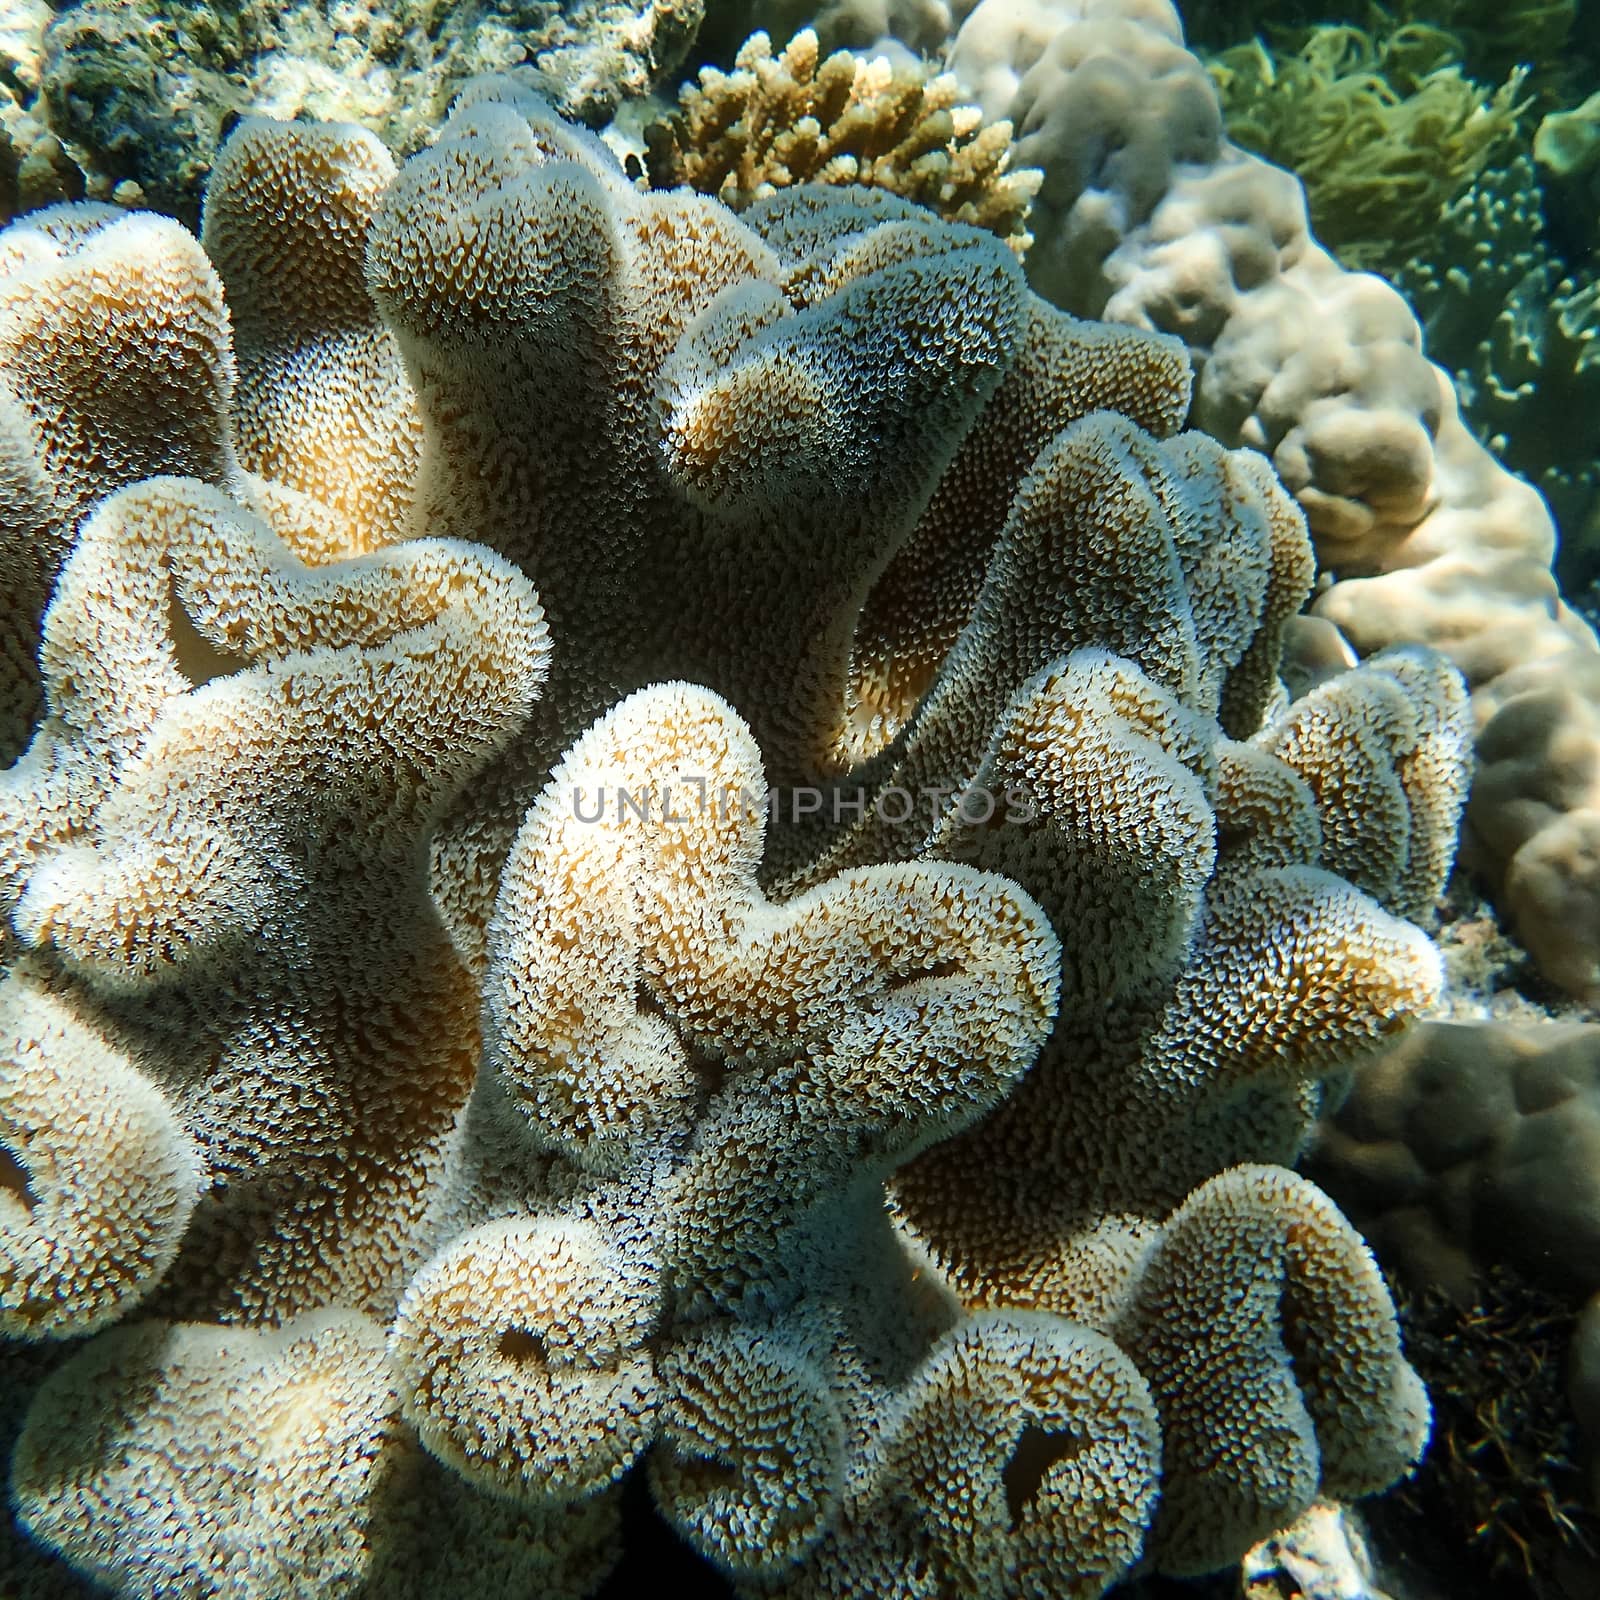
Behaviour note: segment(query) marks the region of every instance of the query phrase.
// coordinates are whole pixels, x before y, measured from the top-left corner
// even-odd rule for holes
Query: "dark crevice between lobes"
[[[1063,1431],[1050,1431],[1029,1425],[1025,1427],[1001,1475],[1012,1531],[1019,1529],[1024,1514],[1032,1506],[1050,1469],[1060,1462],[1074,1457],[1082,1451],[1082,1441],[1073,1434]]]
[[[0,1195],[12,1195],[27,1211],[32,1212],[39,1203],[31,1187],[28,1171],[14,1153],[4,1145],[0,1145]]]
[[[498,1341],[497,1350],[499,1355],[517,1364],[532,1363],[548,1366],[548,1350],[543,1340],[529,1329],[514,1327],[505,1330]]]
[[[250,666],[249,660],[219,650],[203,636],[194,623],[182,601],[176,575],[169,575],[168,596],[168,623],[176,665],[193,686],[199,687],[213,679],[231,674]]]

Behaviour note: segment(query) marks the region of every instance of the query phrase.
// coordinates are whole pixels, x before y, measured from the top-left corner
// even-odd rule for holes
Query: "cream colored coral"
[[[839,50],[820,60],[817,33],[805,28],[775,56],[767,33],[756,32],[741,46],[730,74],[702,67],[698,85],[685,85],[675,117],[646,129],[648,171],[656,188],[687,184],[738,209],[791,184],[868,184],[928,206],[949,220],[976,225],[1010,240],[1019,253],[1027,247],[1026,214],[1043,174],[1011,168],[1012,125],[984,122],[976,108],[960,104],[956,81],[948,74],[931,76],[926,66],[863,59]]]
[[[855,715],[845,738],[849,756],[858,762],[878,753],[908,722],[965,624],[982,590],[997,540],[1012,509],[1015,485],[1060,429],[1093,411],[1115,412],[1160,438],[1176,430],[1188,410],[1191,372],[1176,341],[1127,342],[1118,330],[1073,319],[1033,298],[1020,351],[985,413],[985,426],[969,434],[912,535],[873,587],[856,628],[852,664]]]
[[[645,1340],[751,1305],[785,1306],[826,1266],[836,1232],[882,1230],[881,1178],[897,1160],[992,1106],[1025,1068],[1046,1033],[1055,998],[1055,942],[1037,909],[1010,884],[957,865],[877,867],[842,875],[785,905],[770,904],[757,886],[766,784],[755,743],[725,703],[701,689],[667,683],[632,696],[594,726],[556,770],[512,847],[491,932],[486,1064],[536,1147],[554,1151],[603,1184],[587,1202],[596,1222],[493,1223],[459,1239],[414,1282],[393,1335],[408,1410],[428,1446],[479,1481],[526,1495],[584,1492],[619,1475],[650,1439],[657,1393]]]
[[[1600,823],[1569,777],[1582,738],[1554,740],[1542,708],[1587,677],[1596,646],[1591,630],[1560,601],[1550,569],[1555,534],[1540,496],[1497,465],[1462,423],[1449,379],[1426,360],[1416,320],[1403,300],[1379,278],[1346,272],[1310,235],[1298,180],[1227,142],[1206,72],[1183,44],[1178,13],[1164,0],[988,0],[951,18],[949,69],[986,114],[1025,129],[1016,156],[1046,173],[1030,220],[1037,239],[1027,258],[1033,286],[1067,309],[1180,335],[1197,359],[1194,425],[1266,452],[1306,512],[1322,569],[1335,580],[1316,597],[1315,611],[1341,628],[1361,655],[1413,640],[1444,650],[1469,679],[1479,726],[1502,719],[1487,749],[1516,751],[1483,763],[1498,802],[1478,809],[1473,830],[1504,904],[1551,977],[1582,992],[1600,975]],[[927,16],[891,13],[885,21],[927,50]],[[1537,813],[1548,832],[1530,831]]]
[[[43,1385],[15,1453],[11,1485],[25,1528],[36,1540],[72,1551],[76,1566],[133,1600],[159,1600],[180,1580],[186,1593],[208,1600],[323,1600],[329,1596],[370,1596],[372,1600],[436,1600],[440,1594],[506,1594],[530,1585],[553,1600],[578,1600],[594,1591],[614,1557],[618,1509],[606,1498],[550,1513],[503,1507],[464,1495],[398,1425],[380,1327],[353,1313],[328,1310],[299,1316],[278,1329],[258,1330],[148,1321],[114,1329]]]
[[[832,1122],[849,1129],[852,1165],[872,1150],[872,1130],[898,1150],[985,1107],[1017,1078],[1045,1033],[1055,997],[1054,940],[1033,905],[1000,880],[956,866],[873,867],[827,881],[789,904],[771,904],[758,887],[767,785],[756,744],[722,700],[689,686],[665,684],[630,698],[599,723],[556,770],[512,848],[491,933],[492,974],[486,994],[489,1058],[540,1138],[602,1173],[685,1135],[702,1093],[689,1056],[710,1052],[745,1066],[745,1096],[773,1098],[788,1121],[808,1125],[805,1184],[821,1192],[844,1174],[826,1170]],[[694,1226],[727,1252],[738,1213],[765,1232],[779,1191],[791,1205],[810,1196],[778,1187],[780,1171],[716,1171],[735,1156],[709,1142],[712,1120],[679,1180],[700,1190],[682,1226],[706,1204],[731,1213],[718,1227],[696,1214]],[[775,1186],[763,1204],[742,1192],[750,1182]],[[729,1125],[726,1135],[742,1146],[753,1131]]]
[[[1307,782],[1322,825],[1319,861],[1404,916],[1426,917],[1440,891],[1453,853],[1456,822],[1465,803],[1469,728],[1465,698],[1459,678],[1440,673],[1422,652],[1389,651],[1373,658],[1368,670],[1343,674],[1317,686],[1270,728],[1262,745]],[[1330,719],[1349,730],[1345,737],[1329,740]]]
[[[1015,259],[999,243],[884,195],[864,206],[855,190],[760,203],[743,223],[714,201],[684,193],[638,194],[600,146],[562,123],[510,80],[494,79],[468,94],[433,150],[412,160],[390,191],[370,237],[368,286],[400,342],[425,424],[413,526],[483,540],[531,573],[564,650],[557,652],[537,738],[464,804],[437,846],[439,889],[462,947],[477,955],[501,860],[517,823],[561,749],[620,695],[653,680],[701,681],[729,699],[751,724],[776,782],[804,781],[838,767],[852,741],[852,623],[884,565],[911,534],[950,459],[1016,354],[1027,305]]]
[[[198,1196],[201,1165],[199,1154],[162,1093],[126,1054],[63,1001],[20,972],[0,981],[0,1333],[9,1338],[65,1337],[86,1334],[117,1319],[148,1295],[175,1257]]]
[[[856,1537],[867,1550],[850,1552],[849,1576],[837,1575],[831,1592],[846,1593],[864,1578],[875,1588],[897,1588],[904,1561],[915,1559],[892,1501],[904,1499],[931,1524],[932,1561],[943,1585],[960,1594],[1058,1594],[1073,1600],[1091,1600],[1127,1571],[1141,1553],[1145,1526],[1157,1498],[1162,1429],[1145,1386],[1128,1356],[1109,1340],[1035,1312],[988,1312],[960,1325],[934,1348],[908,1387],[883,1449],[879,1504],[868,1499]]]
[[[906,1596],[921,1579],[956,1592],[1097,1594],[1142,1557],[1157,1479],[1155,1430],[1186,1418],[1183,1386],[1115,1342],[1173,1212],[1230,1165],[1293,1158],[1331,1071],[1407,1022],[1437,981],[1432,947],[1319,860],[1354,824],[1271,749],[1280,638],[1311,577],[1301,516],[1259,457],[1173,432],[1189,401],[1182,351],[1169,338],[1083,326],[1031,299],[1005,246],[879,192],[788,189],[734,215],[696,194],[640,194],[597,146],[507,79],[484,82],[371,206],[375,156],[350,135],[249,125],[209,204],[255,352],[241,394],[267,464],[285,434],[326,404],[330,435],[411,437],[387,376],[370,410],[340,376],[395,338],[423,431],[413,494],[389,522],[382,450],[361,453],[360,513],[320,506],[327,475],[144,481],[101,500],[84,524],[44,630],[49,713],[28,757],[0,783],[0,864],[11,923],[55,991],[126,1039],[196,1145],[206,1189],[150,1309],[218,1325],[172,1336],[228,1392],[277,1324],[330,1302],[392,1321],[383,1439],[324,1523],[296,1529],[266,1482],[252,1498],[285,1574],[318,1571],[323,1532],[370,1528],[369,1593],[594,1592],[612,1554],[619,1477],[642,1458],[663,1515],[753,1593]],[[1304,767],[1369,772],[1409,813],[1405,867],[1380,876],[1421,902],[1453,815],[1449,671],[1422,656],[1326,696]],[[60,1474],[49,1409],[102,1370],[91,1344],[37,1403],[38,1473],[82,1486],[45,1535],[93,1571],[146,1492],[168,1507],[194,1474],[161,1360],[130,1359],[137,1394]],[[1241,1508],[1240,1529],[1314,1484],[1302,1434],[1263,1437],[1250,1475],[1190,1473],[1172,1492]],[[1404,1389],[1381,1285],[1358,1276],[1346,1297],[1315,1300],[1300,1331]],[[250,246],[287,180],[305,188],[271,245],[321,269],[288,321]],[[1251,1282],[1222,1218],[1171,1230],[1223,1285]],[[1327,1424],[1335,1463],[1348,1407],[1319,1408],[1314,1363],[1259,1396]],[[168,1570],[203,1588],[212,1521],[162,1527]],[[1137,1336],[1179,1346],[1199,1312],[1172,1296]],[[897,783],[932,793],[903,824],[877,813]],[[1252,1361],[1260,1345],[1219,1318],[1211,1349]],[[1021,815],[977,816],[985,788],[1016,784]],[[351,263],[364,230],[372,319],[352,299]],[[123,1464],[142,1419],[180,1437]],[[1404,1465],[1378,1417],[1372,1478]]]
[[[1417,1461],[1428,1438],[1431,1411],[1421,1383],[1400,1356],[1398,1327],[1375,1262],[1353,1229],[1317,1189],[1291,1172],[1241,1165],[1194,1192],[1166,1225],[1115,1333],[1167,1405],[1162,1414],[1163,1493],[1152,1533],[1152,1554],[1162,1570],[1178,1574],[1207,1572],[1297,1516],[1313,1498],[1319,1481],[1329,1496],[1359,1495],[1386,1484]],[[1213,1470],[1218,1461],[1229,1463],[1225,1479]]]
[[[474,1485],[527,1502],[561,1503],[594,1493],[617,1481],[651,1441],[658,1395],[648,1338],[655,1318],[654,1296],[630,1281],[627,1264],[593,1224],[537,1217],[493,1222],[462,1237],[413,1279],[396,1317],[389,1340],[405,1413],[425,1447]]]
[[[80,520],[100,497],[144,477],[169,472],[223,481],[233,468],[228,416],[234,369],[220,284],[204,253],[184,228],[160,218],[127,215],[112,206],[55,207],[31,215],[0,234],[0,595],[0,764],[20,755],[43,707],[36,655],[44,607]]]
[[[72,1549],[79,1565],[121,1593],[152,1597],[164,1593],[162,1548],[184,1548],[201,1586],[193,1592],[219,1597],[281,1596],[288,1600],[354,1592],[369,1561],[370,1500],[384,1469],[390,1404],[380,1330],[357,1316],[325,1312],[295,1320],[276,1332],[140,1323],[113,1331],[46,1383],[17,1447],[12,1480],[24,1527],[37,1539]],[[107,1508],[142,1506],[139,1536],[130,1540]]]
[[[247,470],[316,498],[333,548],[300,552],[304,559],[324,560],[392,543],[407,526],[422,429],[392,336],[365,293],[364,262],[368,229],[397,167],[380,142],[363,128],[310,125],[285,139],[278,124],[247,118],[226,142],[212,171],[201,237],[207,254],[226,285],[239,373],[233,420],[240,461]]]
[[[694,1547],[741,1578],[778,1579],[808,1560],[833,1523],[845,1488],[845,1409],[823,1362],[800,1342],[737,1324],[694,1333],[666,1354],[661,1368],[667,1400],[662,1412],[658,1445],[650,1457],[650,1481],[655,1498]]]
[[[475,996],[429,904],[421,849],[446,800],[518,727],[538,686],[546,643],[529,586],[493,557],[430,541],[321,572],[302,568],[267,528],[224,495],[191,480],[153,479],[108,498],[85,526],[49,613],[42,656],[51,712],[28,758],[0,781],[3,888],[21,941],[79,976],[123,1022],[196,1134],[212,1185],[192,1224],[179,1304],[281,1316],[333,1296],[371,1306],[389,1303],[420,1248],[414,1236],[473,1068]],[[265,1100],[252,1087],[264,1078],[281,1089]]]

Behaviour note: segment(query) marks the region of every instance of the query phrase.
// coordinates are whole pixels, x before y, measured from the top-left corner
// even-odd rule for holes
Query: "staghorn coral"
[[[1005,245],[883,194],[796,188],[733,213],[688,191],[647,195],[516,80],[472,87],[437,143],[394,174],[356,131],[247,122],[217,164],[204,233],[238,316],[238,347],[203,375],[217,455],[190,474],[112,483],[82,507],[38,644],[45,714],[0,789],[8,1001],[31,1026],[60,1011],[125,1057],[191,1144],[199,1198],[174,1256],[162,1237],[115,1287],[145,1313],[75,1351],[38,1386],[12,1466],[18,1516],[76,1567],[153,1597],[169,1579],[204,1595],[593,1593],[616,1553],[619,1480],[642,1468],[661,1514],[747,1594],[1099,1594],[1137,1563],[1185,1573],[1233,1560],[1317,1494],[1377,1488],[1416,1459],[1428,1420],[1371,1257],[1292,1161],[1331,1074],[1405,1025],[1437,989],[1437,956],[1401,913],[1429,903],[1448,857],[1466,733],[1459,680],[1425,651],[1387,655],[1286,706],[1275,667],[1313,568],[1301,516],[1262,458],[1175,431],[1189,402],[1188,363],[1170,338],[1083,324],[1030,296]],[[10,1060],[0,1239],[56,1229],[76,1282],[96,1284],[96,1241],[33,1171],[70,1142],[33,1107],[50,1082]],[[94,264],[70,260],[26,287],[47,330]],[[47,487],[32,404],[23,393],[11,453]],[[156,1560],[129,1568],[125,1532],[155,1501]],[[188,1177],[129,1145],[145,1183],[179,1203]],[[117,245],[144,222],[73,213]],[[328,467],[327,440],[355,453],[348,484]],[[86,1329],[107,1313],[98,1291],[70,1311]],[[219,1529],[251,1530],[219,1567]]]
[[[926,68],[863,60],[840,50],[820,61],[816,33],[805,29],[775,58],[767,34],[755,33],[741,48],[730,75],[703,67],[697,86],[684,86],[677,115],[646,129],[647,171],[656,188],[686,183],[739,209],[781,187],[808,182],[869,184],[931,207],[947,218],[985,228],[1025,250],[1027,210],[1042,175],[1029,170],[1010,170],[1011,125],[984,123],[975,108],[958,104],[956,84],[948,75],[929,76]]]

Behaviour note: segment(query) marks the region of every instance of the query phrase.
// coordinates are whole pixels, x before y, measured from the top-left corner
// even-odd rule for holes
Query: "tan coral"
[[[332,1595],[422,1600],[441,1592],[483,1594],[531,1581],[554,1600],[577,1600],[594,1591],[617,1539],[617,1508],[606,1500],[544,1514],[462,1501],[397,1425],[380,1327],[352,1313],[323,1310],[266,1331],[146,1321],[115,1330],[45,1384],[15,1453],[12,1483],[25,1528],[37,1539],[73,1551],[78,1566],[135,1600],[155,1600],[171,1591],[160,1550],[188,1551],[187,1591],[210,1600],[319,1600]],[[138,1518],[139,1539],[126,1538],[123,1517]]]
[[[1027,213],[1043,174],[1011,166],[1012,128],[1006,121],[986,123],[975,107],[961,104],[955,79],[918,64],[893,65],[886,59],[866,60],[841,49],[820,61],[817,34],[805,28],[775,57],[768,34],[756,32],[742,45],[730,74],[702,67],[697,85],[685,85],[676,116],[645,130],[650,182],[659,189],[684,183],[737,209],[792,184],[869,184],[931,208],[949,220],[978,226],[1009,240],[1020,253],[1031,240],[1025,229]]]
[[[125,1314],[151,1291],[175,1257],[199,1193],[201,1159],[166,1098],[129,1057],[65,1003],[20,973],[0,981],[0,1333],[8,1337],[69,1337],[91,1332]]]
[[[412,1281],[389,1336],[405,1414],[427,1449],[475,1485],[528,1502],[558,1504],[595,1493],[618,1481],[652,1439],[658,1394],[648,1339],[657,1307],[593,1224],[537,1217],[493,1222],[462,1237]]]
[[[325,1524],[374,1530],[356,1592],[494,1592],[493,1583],[594,1592],[612,1556],[617,1478],[642,1458],[662,1514],[751,1593],[910,1596],[921,1574],[951,1592],[1099,1594],[1143,1556],[1158,1482],[1157,1429],[1185,1421],[1184,1387],[1155,1359],[1145,1375],[1115,1333],[1167,1232],[1221,1289],[1254,1283],[1222,1216],[1188,1199],[1236,1164],[1293,1159],[1331,1072],[1407,1023],[1438,980],[1431,946],[1321,860],[1360,834],[1317,772],[1360,770],[1407,805],[1406,856],[1373,883],[1420,905],[1447,859],[1461,732],[1448,669],[1429,656],[1367,667],[1308,718],[1301,773],[1273,753],[1280,639],[1311,578],[1302,517],[1260,457],[1183,434],[1188,375],[1174,340],[1082,325],[1031,300],[1006,247],[879,191],[786,189],[734,215],[690,191],[645,195],[513,80],[474,86],[441,136],[369,206],[360,140],[250,124],[211,201],[218,238],[251,239],[291,173],[280,252],[300,230],[350,319],[343,347],[313,294],[282,348],[341,426],[413,437],[387,376],[368,412],[338,381],[393,333],[423,432],[413,494],[391,523],[377,474],[358,515],[319,506],[315,460],[299,487],[240,471],[225,488],[156,478],[103,499],[84,523],[44,631],[49,713],[27,758],[0,783],[0,864],[12,925],[58,993],[129,1041],[196,1145],[208,1185],[150,1309],[221,1325],[171,1333],[228,1391],[274,1337],[256,1329],[332,1301],[387,1319],[396,1392],[371,1414],[434,1450],[386,1451]],[[1247,1391],[1308,1427],[1262,1438],[1248,1473],[1168,1481],[1176,1497],[1235,1506],[1234,1539],[1316,1490],[1317,1428],[1342,1471],[1348,1415],[1406,1387],[1381,1282],[1355,1273],[1342,1292],[1309,1296],[1300,1344],[1340,1350],[1353,1371],[1347,1405],[1314,1360]],[[121,1426],[51,1435],[50,1408],[110,1355],[91,1343],[37,1401],[30,1485],[81,1443],[69,1480],[107,1510],[86,1530],[69,1495],[45,1536],[94,1571],[145,1489],[171,1504],[171,1445],[123,1465]],[[269,362],[246,366],[261,463],[298,416]],[[255,1498],[285,1574],[319,1571],[320,1525],[292,1527],[266,1484]],[[202,1585],[212,1523],[164,1527],[166,1569]],[[1168,1295],[1135,1330],[1149,1349],[1182,1345],[1194,1306]],[[159,1351],[129,1379],[158,1434],[172,1423]],[[226,271],[251,316],[275,304],[247,249]],[[1376,1417],[1369,1481],[1403,1469],[1405,1439]],[[1249,1368],[1262,1343],[1219,1319],[1210,1349]],[[347,299],[362,235],[373,321]],[[1018,787],[1018,815],[983,813],[984,789]],[[1344,1259],[1332,1213],[1314,1212],[1327,1259]],[[922,792],[900,821],[879,806],[901,785]]]
[[[1320,862],[1404,916],[1426,917],[1441,889],[1453,851],[1456,821],[1466,800],[1468,718],[1459,679],[1438,673],[1420,652],[1390,651],[1373,658],[1369,670],[1347,673],[1319,684],[1270,729],[1263,746],[1308,783],[1321,824]],[[1330,722],[1349,729],[1345,737],[1328,739]]]
[[[871,1443],[865,1483],[853,1486],[851,1510],[819,1545],[801,1579],[786,1592],[812,1600],[869,1592],[909,1594],[908,1569],[949,1593],[1007,1596],[1050,1594],[1093,1600],[1134,1565],[1158,1487],[1159,1425],[1143,1382],[1129,1358],[1103,1337],[1035,1312],[989,1312],[963,1322],[935,1343],[896,1398],[881,1436]]]
[[[1004,247],[887,195],[796,189],[750,208],[747,228],[716,202],[685,193],[638,194],[601,149],[558,121],[511,81],[493,79],[468,95],[435,148],[407,164],[373,227],[367,276],[375,301],[396,331],[425,423],[414,526],[484,540],[532,574],[564,650],[557,653],[537,739],[464,805],[437,846],[439,886],[458,939],[475,954],[509,836],[560,750],[623,692],[663,678],[702,682],[727,697],[751,724],[776,782],[810,781],[845,762],[873,709],[855,706],[852,625],[882,568],[916,531],[955,451],[1014,358],[1029,315],[1019,273]],[[1138,336],[1100,363],[1058,359],[1034,404],[1117,405],[1130,390],[1164,421],[1183,380],[1170,348]]]
[[[1237,1167],[1196,1191],[1165,1226],[1117,1328],[1117,1337],[1168,1404],[1163,1409],[1163,1493],[1152,1535],[1152,1554],[1162,1570],[1179,1574],[1209,1571],[1304,1511],[1319,1483],[1332,1496],[1366,1494],[1416,1462],[1427,1440],[1430,1412],[1422,1384],[1400,1357],[1398,1328],[1372,1255],[1324,1195],[1303,1179],[1272,1167]],[[1219,1460],[1229,1463],[1225,1476],[1212,1470]]]
[[[1226,442],[1262,449],[1305,509],[1327,584],[1314,605],[1364,656],[1398,643],[1423,642],[1446,653],[1467,676],[1479,725],[1501,723],[1485,743],[1484,777],[1497,799],[1477,810],[1472,829],[1504,905],[1552,978],[1580,993],[1600,982],[1600,828],[1583,784],[1570,781],[1585,739],[1556,739],[1543,709],[1592,676],[1595,635],[1559,598],[1552,573],[1554,530],[1539,494],[1498,465],[1463,424],[1449,378],[1426,359],[1416,319],[1399,295],[1377,277],[1345,271],[1311,236],[1299,180],[1226,141],[1215,95],[1168,0],[989,0],[945,18],[949,37],[938,40],[938,16],[913,8],[877,17],[919,51],[945,47],[950,70],[985,113],[1024,129],[1016,156],[1046,173],[1031,215],[1030,281],[1066,309],[1179,335],[1198,363],[1193,422]]]
[[[544,635],[530,589],[493,558],[430,542],[323,573],[302,569],[265,527],[220,493],[192,481],[155,479],[110,497],[85,527],[49,614],[43,657],[52,713],[28,758],[0,782],[14,924],[21,939],[86,980],[142,1044],[203,1150],[211,1186],[192,1223],[182,1301],[286,1314],[335,1293],[361,1304],[385,1303],[418,1247],[410,1235],[429,1202],[425,1185],[471,1082],[474,995],[431,911],[418,848],[449,795],[521,722],[543,667]],[[298,1088],[274,1105],[250,1090],[262,1072]],[[307,792],[297,767],[314,761],[322,783]],[[364,847],[350,852],[341,835],[359,825]],[[307,1189],[305,1163],[327,1179]]]
[[[833,1524],[845,1487],[844,1410],[822,1362],[803,1346],[761,1330],[732,1325],[696,1332],[667,1353],[661,1365],[665,1395],[658,1445],[650,1459],[651,1490],[692,1546],[738,1577],[777,1579],[806,1560]]]
[[[306,1596],[349,1592],[368,1558],[367,1479],[381,1475],[390,1400],[380,1331],[358,1317],[322,1312],[270,1333],[146,1322],[114,1331],[47,1383],[18,1445],[12,1478],[24,1525],[37,1539],[73,1548],[78,1564],[120,1592],[149,1597],[161,1593],[161,1567],[149,1555],[180,1532],[209,1596]],[[105,1509],[137,1497],[145,1502],[147,1522],[139,1541],[127,1541]],[[181,1493],[152,1498],[151,1466]],[[94,1447],[107,1434],[117,1440],[116,1452]],[[84,1438],[77,1450],[62,1445],[74,1433]]]
[[[234,368],[220,284],[203,251],[182,227],[160,218],[127,216],[112,206],[50,207],[0,234],[0,594],[0,763],[10,764],[22,750],[43,707],[36,655],[44,607],[81,518],[99,498],[121,486],[158,473],[190,474],[220,483],[233,468],[228,417]]]
[[[247,470],[315,498],[337,546],[316,553],[321,560],[393,543],[407,526],[421,430],[393,337],[378,317],[364,288],[366,234],[396,165],[377,139],[362,129],[335,125],[307,127],[295,140],[282,139],[275,124],[247,118],[227,142],[212,173],[201,236],[206,252],[226,284],[239,374],[233,421],[240,462]]]
[[[412,1285],[395,1330],[396,1352],[423,1438],[474,1475],[537,1495],[547,1484],[609,1482],[647,1442],[654,1391],[646,1349],[658,1300],[692,1323],[754,1299],[782,1305],[808,1280],[817,1216],[831,1235],[839,1211],[870,1233],[883,1172],[907,1153],[991,1106],[1024,1068],[1045,1032],[1054,1001],[1054,940],[1033,905],[1004,881],[957,866],[880,867],[843,875],[786,905],[770,905],[756,886],[766,786],[755,745],[723,701],[690,686],[663,685],[628,698],[575,746],[530,814],[508,859],[492,933],[487,1064],[535,1142],[621,1190],[585,1202],[611,1224],[491,1224],[458,1240]],[[576,1417],[594,1405],[593,1423],[578,1430],[605,1449],[593,1466],[563,1467]],[[510,1458],[478,1463],[473,1439],[512,1441]],[[550,1389],[586,1397],[546,1414]],[[722,1061],[722,1088],[705,1083],[710,1061]]]

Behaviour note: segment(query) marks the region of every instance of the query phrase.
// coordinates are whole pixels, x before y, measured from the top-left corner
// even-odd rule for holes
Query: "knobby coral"
[[[1413,925],[1447,867],[1468,738],[1460,680],[1426,651],[1394,652],[1286,703],[1276,657],[1313,572],[1302,517],[1263,459],[1184,433],[1189,363],[1171,338],[1080,322],[1030,295],[1006,246],[885,194],[797,187],[733,212],[687,191],[640,194],[601,147],[504,77],[471,87],[436,144],[400,169],[359,129],[245,122],[217,161],[200,247],[177,226],[92,209],[48,212],[6,234],[10,320],[39,330],[7,364],[5,548],[37,551],[10,713],[27,747],[1,780],[0,1305],[11,1338],[95,1337],[38,1386],[11,1467],[22,1524],[79,1569],[132,1595],[592,1594],[616,1554],[620,1479],[639,1468],[671,1525],[752,1594],[1097,1596],[1139,1562],[1182,1574],[1228,1562],[1312,1501],[1381,1487],[1417,1457],[1429,1416],[1371,1256],[1325,1196],[1290,1171],[1329,1074],[1405,1026],[1438,987],[1437,956]]]

